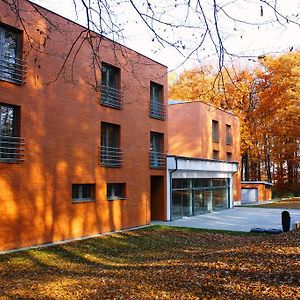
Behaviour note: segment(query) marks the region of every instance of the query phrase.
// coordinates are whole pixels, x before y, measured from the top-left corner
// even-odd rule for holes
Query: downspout
[[[178,170],[178,165],[177,156],[174,157],[175,161],[175,169],[171,170],[170,173],[170,192],[169,190],[170,194],[170,221],[172,221],[172,174]]]

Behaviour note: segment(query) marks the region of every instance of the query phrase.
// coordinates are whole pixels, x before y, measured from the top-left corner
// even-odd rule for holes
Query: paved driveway
[[[222,230],[243,231],[248,232],[251,228],[255,228],[259,227],[264,228],[276,228],[281,229],[281,213],[283,209],[252,208],[240,207],[236,207],[236,208],[224,210],[202,215],[190,217],[184,217],[184,218],[168,222],[154,222],[154,224],[161,224],[173,226],[188,227],[196,228],[215,229]],[[291,216],[291,224],[296,221],[300,221],[300,209],[288,209]]]

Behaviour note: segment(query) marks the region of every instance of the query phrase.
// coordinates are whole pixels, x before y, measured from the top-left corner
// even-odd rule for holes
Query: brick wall
[[[31,8],[27,1],[20,1],[23,10],[22,15],[30,35],[40,42],[41,52],[30,48],[26,37],[23,33],[23,54],[26,58],[28,70],[26,83],[22,86],[0,80],[0,102],[21,106],[21,136],[26,139],[26,158],[24,162],[17,164],[0,163],[0,250],[15,248],[83,236],[146,224],[151,220],[150,175],[165,175],[165,170],[153,170],[149,168],[150,131],[157,131],[166,134],[166,121],[149,118],[150,81],[156,82],[164,86],[164,99],[167,99],[167,86],[166,67],[107,39],[96,37],[97,42],[101,40],[99,54],[102,61],[121,68],[121,89],[123,93],[124,106],[122,110],[113,109],[99,104],[100,93],[90,86],[95,81],[91,67],[91,50],[88,44],[84,43],[75,60],[73,79],[69,63],[58,79],[54,80],[72,43],[84,28],[46,10],[41,10],[61,31],[55,30]],[[122,168],[99,167],[100,125],[102,121],[121,125],[121,146],[124,153]],[[72,204],[71,188],[72,183],[96,183],[96,202]],[[126,200],[108,201],[106,197],[106,182],[117,183],[126,183]],[[6,5],[0,2],[1,23],[22,29],[21,25]],[[165,211],[164,202],[161,211]]]

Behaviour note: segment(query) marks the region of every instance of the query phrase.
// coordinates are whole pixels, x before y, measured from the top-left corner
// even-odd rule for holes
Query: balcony
[[[149,112],[150,117],[161,120],[165,120],[166,116],[166,109],[164,105],[160,102],[150,101],[150,114]]]
[[[122,95],[119,89],[116,89],[103,84],[101,84],[101,96],[100,101],[101,105],[102,105],[117,109],[122,109],[123,106]]]
[[[150,151],[150,167],[156,169],[164,169],[166,165],[166,157],[165,153],[153,151]]]
[[[118,168],[121,167],[122,163],[123,153],[121,149],[119,148],[102,146],[100,148],[100,165],[106,167]]]
[[[21,85],[25,83],[26,75],[27,71],[25,70],[27,69],[25,61],[17,58],[1,54],[0,55],[0,80],[3,80],[19,84]]]
[[[25,138],[6,136],[0,135],[0,162],[13,163],[19,163],[24,160],[24,158],[25,154],[23,153],[25,150],[24,146],[25,146]]]

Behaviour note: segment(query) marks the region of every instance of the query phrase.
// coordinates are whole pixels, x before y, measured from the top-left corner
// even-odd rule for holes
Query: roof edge
[[[114,40],[103,35],[93,30],[89,29],[92,32],[98,35],[99,36],[104,38],[114,43],[126,48],[131,51],[132,51],[137,54],[142,56],[147,59],[151,60],[151,61],[160,65],[168,69],[168,66],[165,65],[133,49],[124,45],[119,42],[115,41]],[[25,0],[28,2],[33,5],[45,10],[55,15],[72,23],[83,28],[88,29],[87,27],[76,22],[55,12],[36,3],[29,0]]]

